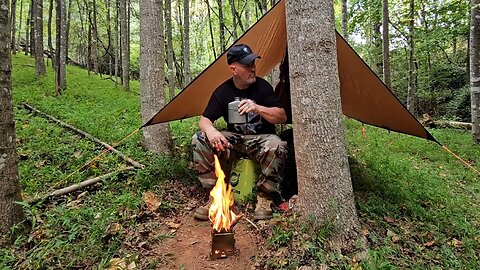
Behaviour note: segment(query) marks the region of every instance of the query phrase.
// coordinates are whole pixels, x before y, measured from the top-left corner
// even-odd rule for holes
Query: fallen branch
[[[68,129],[72,130],[77,133],[105,147],[116,154],[121,158],[126,161],[132,165],[136,168],[143,169],[144,167],[145,166],[136,161],[126,156],[121,152],[117,150],[108,144],[104,142],[90,134],[79,129],[62,121],[39,110],[25,103],[23,104],[25,108],[53,121]]]
[[[434,128],[452,128],[470,130],[472,129],[472,124],[470,123],[454,121],[440,120],[434,120],[431,116],[427,114],[423,114],[423,119],[420,121],[424,126]]]
[[[134,169],[134,167],[126,167],[110,173],[104,175],[89,179],[77,184],[74,184],[70,186],[60,189],[54,191],[46,195],[35,198],[27,202],[31,205],[31,204],[35,204],[41,201],[44,201],[53,197],[56,197],[64,195],[81,189],[99,182],[115,174],[125,171]]]

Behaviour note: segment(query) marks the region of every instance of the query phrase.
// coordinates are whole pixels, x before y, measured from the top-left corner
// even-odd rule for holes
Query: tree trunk
[[[347,0],[342,0],[342,25],[343,35],[344,39],[348,42],[348,9]]]
[[[235,4],[234,0],[229,0],[230,8],[231,6],[232,26],[232,35],[234,40],[237,40],[238,36],[237,31],[237,20]]]
[[[114,46],[112,37],[111,22],[111,5],[110,0],[106,0],[105,5],[106,5],[106,9],[107,29],[108,45],[107,49],[108,59],[109,59],[108,66],[109,77],[112,78],[113,74],[113,70],[114,56],[113,58],[114,52]]]
[[[190,0],[184,0],[183,2],[184,16],[184,24],[183,45],[183,57],[184,67],[183,71],[184,81],[184,86],[188,85],[190,82],[190,44],[189,40],[190,38],[190,13],[189,8]]]
[[[128,34],[127,15],[126,0],[119,0],[119,10],[120,32],[120,36],[122,64],[122,76],[123,86],[126,91],[130,91],[129,76],[130,57],[128,53]]]
[[[78,15],[80,22],[81,35],[84,39],[87,36],[85,28],[86,28],[85,25],[82,12],[84,8],[80,5],[81,1],[77,0]],[[88,49],[85,43],[85,42],[83,38],[80,45],[79,54],[82,60],[83,65],[88,67]]]
[[[92,59],[94,72],[98,74],[99,72],[99,68],[98,47],[98,41],[97,20],[97,9],[96,0],[93,0],[91,10],[93,14],[92,20],[90,21],[91,25],[92,35],[91,33],[92,39]]]
[[[213,28],[212,23],[213,25],[211,14],[211,7],[209,3],[209,0],[205,0],[205,2],[207,5],[207,11],[209,27],[211,42],[213,54],[215,59],[217,58],[217,55],[215,47],[214,37]]]
[[[388,0],[382,0],[382,4],[383,32],[383,76],[384,82],[390,89],[391,85],[390,71],[389,48],[389,17],[388,4]]]
[[[16,54],[17,49],[15,37],[16,31],[16,12],[17,0],[12,0],[11,5],[11,12],[10,16],[11,28],[11,45],[12,53],[15,54]]]
[[[46,75],[46,68],[44,59],[43,36],[43,0],[35,0],[35,6],[34,10],[33,15],[35,19],[35,67],[36,65],[35,72],[35,77],[40,77]]]
[[[35,0],[33,0],[31,1],[30,10],[30,15],[29,19],[30,25],[29,23],[30,43],[30,55],[33,57],[35,54],[35,8],[36,10],[35,4]]]
[[[219,30],[220,28],[220,40],[221,52],[223,52],[226,50],[225,31],[225,23],[223,13],[223,0],[217,0],[218,8]]]
[[[333,234],[329,240],[330,248],[337,250],[346,247],[352,247],[354,241],[358,239],[359,223],[355,207],[344,135],[341,107],[337,61],[335,29],[333,10],[333,2],[326,0],[286,0],[286,12],[289,52],[291,95],[294,129],[295,156],[297,161],[299,205],[299,210],[306,217],[313,215],[316,219],[318,225],[327,224],[333,226]]]
[[[471,17],[470,40],[470,74],[471,96],[472,129],[473,138],[476,143],[480,143],[480,0],[471,0]]]
[[[410,20],[408,29],[409,29],[408,43],[409,45],[409,79],[408,83],[407,104],[407,109],[414,115],[416,115],[416,106],[415,102],[416,98],[416,69],[414,59],[414,16],[415,12],[414,7],[414,0],[410,0],[410,13],[409,17]]]
[[[20,0],[20,10],[19,15],[20,13],[19,18],[19,26],[18,37],[17,39],[19,43],[21,39],[22,24],[23,12],[23,0]]]
[[[173,99],[175,95],[174,71],[174,55],[173,46],[172,27],[171,4],[172,0],[165,0],[165,19],[167,38],[167,47],[166,45],[167,51],[167,74],[169,90],[169,100]]]
[[[60,95],[66,88],[66,52],[65,48],[66,32],[66,11],[65,2],[62,0],[57,0],[56,5],[56,58],[56,62],[55,66],[56,70],[56,95]]]
[[[140,81],[142,122],[145,123],[165,104],[164,87],[164,74],[163,70],[164,64],[164,40],[162,8],[162,0],[140,0],[140,40],[141,44],[140,51]],[[144,142],[145,148],[156,153],[170,153],[173,144],[168,123],[163,123],[143,128]]]
[[[52,34],[52,27],[53,9],[53,0],[50,0],[49,3],[48,19],[47,24],[47,43],[48,49],[52,55],[53,51]],[[56,61],[52,61],[52,65],[54,62]],[[53,60],[53,57],[52,58]]]
[[[119,0],[115,0],[115,44],[116,44],[114,69],[115,77],[115,84],[117,87],[120,76],[120,70],[119,66],[121,62],[121,52],[120,33],[119,12]]]
[[[10,50],[11,40],[11,35],[9,23],[9,0],[0,0],[0,39],[0,133],[0,238],[10,234],[10,228],[14,225],[19,223],[25,219],[21,205],[14,203],[22,200],[17,168],[15,143],[16,144],[14,120],[13,115],[11,72],[12,67]]]
[[[26,24],[25,41],[25,55],[29,55],[28,54],[30,51],[30,18],[32,6],[30,1],[30,3],[29,8],[27,14]]]
[[[64,51],[65,49],[65,55],[66,61],[68,60],[69,50],[69,46],[70,28],[71,22],[72,4],[73,0],[69,0],[68,2],[67,17],[66,21],[65,40],[65,46]]]

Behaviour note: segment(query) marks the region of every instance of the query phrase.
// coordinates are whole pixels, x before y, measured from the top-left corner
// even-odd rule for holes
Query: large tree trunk
[[[140,51],[140,74],[141,102],[142,122],[145,123],[165,104],[164,77],[163,67],[164,63],[164,40],[162,8],[162,0],[140,0],[140,40],[141,44]],[[146,127],[143,130],[145,148],[157,153],[169,153],[173,145],[169,127],[167,123]]]
[[[11,7],[10,21],[11,23],[11,45],[12,53],[15,54],[16,54],[17,49],[15,37],[16,31],[16,12],[17,0],[12,0]]]
[[[337,62],[335,27],[333,12],[333,2],[326,0],[286,0],[286,7],[291,89],[291,95],[294,129],[295,156],[297,163],[299,206],[299,210],[306,217],[312,215],[316,218],[318,224],[333,224],[334,232],[329,242],[330,247],[337,250],[344,247],[350,247],[359,236],[359,224],[355,206],[345,143],[340,96]]]
[[[119,9],[120,35],[121,50],[122,70],[122,76],[123,86],[126,91],[129,91],[130,87],[129,79],[129,75],[130,57],[128,53],[128,32],[127,17],[127,13],[126,0],[119,0]]]
[[[473,138],[476,143],[480,143],[480,0],[471,0],[471,17],[470,40],[470,73],[471,95],[471,102],[472,124],[472,132]]]
[[[55,71],[56,79],[56,95],[61,95],[62,91],[66,89],[66,49],[65,45],[66,37],[66,9],[65,4],[63,0],[56,0],[56,49],[55,47],[56,55],[56,62],[55,66],[56,72]]]
[[[184,0],[183,2],[184,16],[184,24],[183,45],[183,57],[184,67],[183,71],[184,81],[184,86],[188,85],[190,82],[190,41],[189,43],[190,35],[190,13],[189,8],[190,0]]]
[[[46,68],[44,59],[43,36],[43,0],[34,0],[35,2],[34,14],[35,22],[35,67],[36,65],[35,71],[35,75],[38,79],[38,77],[46,75]]]
[[[0,133],[0,237],[9,235],[11,226],[19,223],[25,219],[22,208],[16,201],[21,201],[21,190],[18,177],[15,146],[16,142],[13,112],[11,74],[11,56],[10,51],[11,41],[10,37],[11,35],[9,23],[9,0],[0,0],[0,39]]]
[[[409,47],[409,79],[408,83],[407,104],[407,109],[414,115],[416,115],[416,76],[416,70],[414,58],[414,16],[415,12],[414,7],[414,0],[410,0],[410,13],[409,17],[410,17],[408,41]]]
[[[344,39],[348,42],[348,9],[347,0],[342,0],[342,25],[343,35]]]
[[[390,71],[389,48],[389,17],[388,4],[388,0],[382,0],[382,16],[383,20],[382,24],[383,32],[383,74],[384,82],[390,89],[391,85]]]
[[[167,38],[167,47],[166,45],[167,53],[167,74],[169,90],[169,100],[173,99],[175,95],[174,70],[174,53],[173,46],[172,27],[171,4],[172,0],[166,0],[165,11],[165,19]]]

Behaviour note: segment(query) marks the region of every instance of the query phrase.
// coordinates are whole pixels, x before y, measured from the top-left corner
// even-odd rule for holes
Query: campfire
[[[234,214],[230,209],[230,208],[234,203],[232,188],[230,184],[225,181],[225,175],[222,170],[217,156],[215,154],[215,171],[217,178],[216,184],[210,193],[214,201],[209,209],[209,218],[213,225],[212,236],[212,243],[211,258],[216,259],[221,258],[225,258],[235,253],[235,242],[233,228],[242,216]]]

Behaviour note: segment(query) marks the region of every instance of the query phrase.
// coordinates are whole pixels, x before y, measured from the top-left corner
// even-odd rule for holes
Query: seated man
[[[247,45],[241,44],[232,47],[227,54],[227,62],[233,76],[218,87],[213,93],[199,121],[199,127],[201,131],[194,135],[192,139],[193,158],[195,169],[202,186],[210,191],[216,182],[214,167],[214,152],[218,156],[222,164],[232,163],[233,159],[239,156],[245,156],[258,162],[261,167],[261,174],[256,184],[257,194],[257,203],[254,215],[256,220],[272,218],[271,202],[272,194],[279,191],[279,184],[282,179],[281,174],[286,158],[286,144],[275,134],[275,124],[285,123],[287,117],[285,111],[269,83],[255,74],[256,69],[255,60],[261,57],[253,53]],[[238,119],[229,122],[228,104],[239,99],[238,111],[246,120],[242,123],[238,123]],[[207,204],[196,209],[195,218],[208,221],[208,210],[212,202],[211,198]],[[227,130],[218,131],[212,124],[222,116],[227,123]]]

